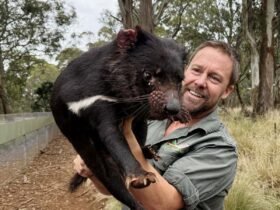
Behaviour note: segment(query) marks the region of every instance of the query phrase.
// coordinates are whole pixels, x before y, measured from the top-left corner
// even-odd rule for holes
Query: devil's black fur
[[[51,100],[51,108],[56,122],[62,132],[68,139],[87,165],[112,194],[114,196],[132,209],[142,209],[129,192],[125,183],[128,178],[137,178],[131,183],[132,187],[144,187],[155,181],[154,174],[144,171],[131,153],[122,133],[122,120],[130,116],[134,116],[133,130],[140,144],[144,145],[146,136],[147,126],[146,121],[147,117],[161,119],[171,115],[179,116],[181,108],[179,103],[180,89],[183,73],[185,53],[184,49],[171,40],[158,38],[151,34],[144,31],[139,26],[133,30],[121,30],[114,41],[102,47],[92,49],[71,62],[56,80]],[[162,93],[164,101],[162,106],[153,107],[149,101],[151,93],[156,91]],[[79,175],[73,179],[78,182]]]

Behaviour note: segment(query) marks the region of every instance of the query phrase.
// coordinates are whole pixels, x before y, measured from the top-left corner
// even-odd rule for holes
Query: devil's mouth
[[[149,100],[150,110],[150,119],[158,120],[169,119],[174,120],[178,120],[181,122],[187,122],[190,120],[190,116],[188,111],[182,106],[178,112],[173,114],[167,111],[166,111],[165,107],[166,105],[166,101],[164,93],[161,91],[154,91],[154,92],[150,94]],[[199,95],[199,96],[203,97],[200,95]]]

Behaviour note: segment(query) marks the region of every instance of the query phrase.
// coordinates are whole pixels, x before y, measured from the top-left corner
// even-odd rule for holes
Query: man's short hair
[[[190,56],[189,63],[190,63],[195,55],[202,49],[206,47],[211,47],[219,50],[223,53],[229,56],[233,63],[232,73],[231,76],[230,80],[229,85],[234,85],[238,82],[239,78],[239,64],[238,57],[236,52],[230,45],[225,42],[219,41],[214,41],[210,40],[212,41],[206,41],[199,45]]]

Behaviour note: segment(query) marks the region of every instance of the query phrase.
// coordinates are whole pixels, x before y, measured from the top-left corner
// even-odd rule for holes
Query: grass
[[[239,110],[232,110],[229,112],[224,112],[220,114],[223,121],[227,126],[230,132],[236,139],[238,147],[239,158],[237,175],[233,186],[226,200],[225,206],[225,210],[280,210],[280,111],[273,111],[262,117],[253,118],[247,118],[242,115]]]

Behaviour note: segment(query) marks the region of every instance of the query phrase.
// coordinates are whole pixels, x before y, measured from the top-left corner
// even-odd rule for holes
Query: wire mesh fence
[[[50,141],[60,134],[60,133],[55,123],[51,113],[45,112],[41,113],[24,113],[16,114],[0,115],[0,169],[1,167],[0,176],[0,186],[2,181],[6,181],[10,179],[18,172],[29,164],[33,159],[37,155],[47,146]]]

